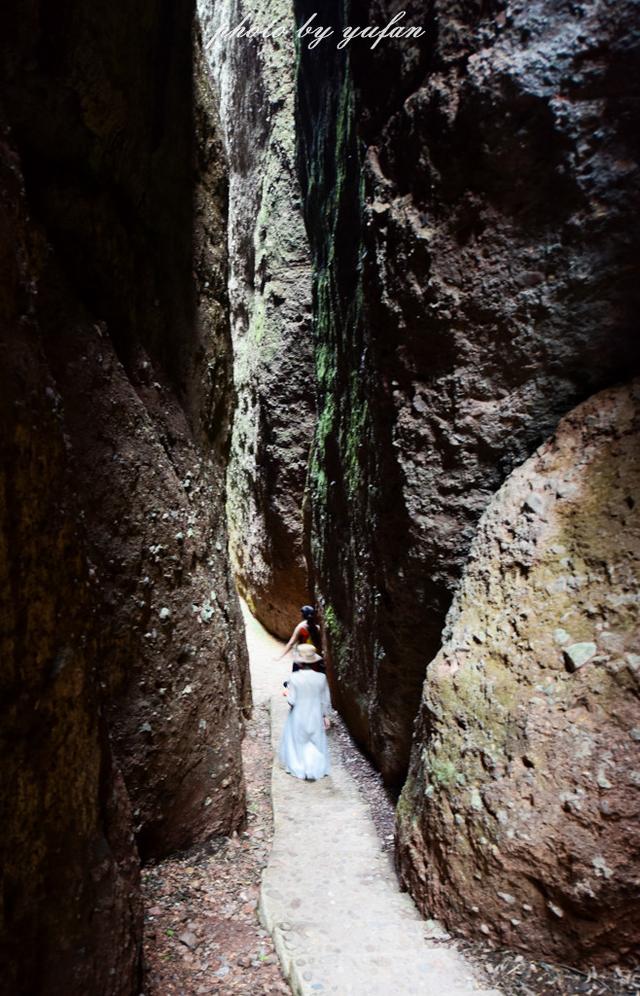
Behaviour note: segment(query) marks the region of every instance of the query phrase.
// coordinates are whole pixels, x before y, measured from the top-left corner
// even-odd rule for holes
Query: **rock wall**
[[[3,465],[1,574],[3,594],[2,847],[6,849],[2,944],[10,948],[14,977],[3,977],[1,990],[17,994],[138,993],[141,920],[134,835],[143,857],[154,856],[239,827],[244,819],[244,788],[240,755],[242,713],[251,706],[243,628],[227,553],[225,478],[231,422],[232,372],[227,294],[225,170],[209,86],[202,69],[190,2],[99,3],[71,3],[62,11],[41,3],[3,7],[0,76],[8,128],[3,131],[2,404]]]
[[[635,127],[638,38],[631,4],[529,2],[468,4],[435,0],[429,4],[405,3],[406,22],[425,26],[427,35],[417,43],[386,40],[373,51],[358,42],[339,53],[331,43],[300,51],[299,88],[300,166],[313,251],[319,411],[311,474],[313,580],[324,607],[335,698],[353,730],[391,783],[403,783],[426,664],[439,649],[442,626],[482,510],[513,467],[526,458],[578,401],[638,367],[633,345],[638,312],[637,231],[628,223],[630,206],[638,207],[637,131]],[[322,18],[340,30],[345,24],[386,23],[399,4],[381,1],[334,5]],[[314,12],[312,0],[296,0],[298,23]]]
[[[640,520],[637,497],[640,480],[640,381],[634,387],[601,392],[562,420],[555,436],[509,477],[482,517],[461,585],[448,617],[442,649],[428,669],[409,775],[397,811],[400,873],[423,909],[462,933],[481,932],[499,942],[540,951],[557,960],[589,964],[635,957],[640,939],[640,831],[636,820],[640,801],[640,610],[636,593],[640,558]]]
[[[218,90],[230,176],[229,215],[230,300],[234,349],[234,377],[238,400],[234,423],[228,482],[228,510],[231,550],[238,586],[258,619],[273,633],[286,638],[299,618],[299,607],[309,601],[306,564],[304,559],[302,509],[308,458],[314,426],[315,399],[311,326],[311,292],[310,253],[302,215],[301,196],[297,174],[294,111],[295,83],[295,50],[291,33],[274,42],[264,37],[225,39],[221,33],[240,25],[246,18],[258,32],[267,27],[294,25],[291,0],[230,0],[224,3],[199,0],[199,11],[212,77]]]
[[[97,597],[91,582],[67,438],[57,402],[56,386],[46,363],[38,317],[40,278],[49,247],[29,222],[19,159],[4,123],[0,140],[0,416],[3,429],[0,499],[0,703],[0,784],[2,896],[0,955],[3,967],[0,991],[8,996],[97,992],[118,996],[139,992],[141,980],[142,911],[138,888],[138,856],[132,836],[130,802],[113,758],[99,696]]]

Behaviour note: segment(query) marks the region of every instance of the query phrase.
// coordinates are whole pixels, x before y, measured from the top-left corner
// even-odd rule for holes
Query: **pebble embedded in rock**
[[[548,900],[547,905],[549,909],[556,917],[560,918],[564,918],[564,912],[562,908]]]
[[[574,643],[564,648],[563,653],[567,670],[572,673],[576,671],[591,660],[595,655],[597,651],[596,644],[589,642]]]
[[[523,504],[523,508],[541,517],[544,515],[545,509],[545,502],[542,496],[534,492],[528,495]]]

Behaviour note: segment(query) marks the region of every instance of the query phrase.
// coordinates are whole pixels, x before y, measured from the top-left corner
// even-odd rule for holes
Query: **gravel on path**
[[[640,967],[636,972],[622,969],[582,971],[530,958],[526,952],[494,947],[486,943],[458,938],[455,944],[473,963],[481,967],[486,980],[509,996],[640,996]],[[379,773],[355,743],[341,717],[336,716],[332,735],[340,750],[343,763],[347,765],[369,807],[380,841],[381,850],[392,852],[394,847],[395,800],[385,787]]]

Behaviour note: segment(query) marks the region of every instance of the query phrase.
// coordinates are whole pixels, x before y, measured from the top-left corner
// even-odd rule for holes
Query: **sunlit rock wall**
[[[279,39],[259,37],[224,40],[220,32],[248,22],[257,32],[275,25],[290,29],[294,21],[290,0],[227,0],[223,3],[199,0],[199,11],[211,72],[219,97],[230,175],[229,226],[230,301],[234,350],[234,374],[237,399],[228,484],[230,547],[239,587],[259,620],[276,635],[288,636],[299,617],[299,607],[309,599],[302,535],[302,511],[308,456],[314,425],[314,367],[312,354],[310,254],[302,216],[301,196],[295,165],[295,49],[291,30]]]
[[[482,517],[460,587],[447,620],[443,647],[428,669],[409,774],[398,808],[398,855],[402,878],[427,915],[436,915],[458,932],[483,934],[501,943],[540,951],[555,960],[576,963],[634,961],[640,941],[640,721],[640,604],[636,595],[640,563],[640,381],[634,387],[604,391],[564,417],[555,435],[508,478]]]

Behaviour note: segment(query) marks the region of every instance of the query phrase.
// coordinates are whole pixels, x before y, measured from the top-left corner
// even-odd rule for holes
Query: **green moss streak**
[[[350,648],[346,629],[339,619],[331,604],[326,604],[323,611],[323,618],[326,631],[328,635],[335,669],[338,678],[342,677],[347,671],[350,657]]]

